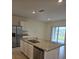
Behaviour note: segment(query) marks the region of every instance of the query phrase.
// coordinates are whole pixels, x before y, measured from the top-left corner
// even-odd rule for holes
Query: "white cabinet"
[[[25,42],[24,44],[25,46],[25,54],[31,59],[33,59],[33,46],[30,44]]]
[[[21,41],[21,45],[20,46],[21,50],[29,59],[33,59],[33,46],[30,44],[22,40]]]
[[[16,16],[12,16],[12,25],[20,25],[20,21],[22,20],[19,20],[23,18]]]
[[[59,48],[56,48],[56,49],[48,51],[49,52],[44,52],[44,59],[58,59],[59,52]]]
[[[32,45],[22,40],[19,42],[21,43],[20,46],[21,51],[30,59],[34,59],[32,58],[37,59],[60,59],[58,58],[59,56],[59,48],[53,49],[55,50],[45,51],[41,51],[40,49],[36,48]],[[34,55],[33,56],[33,54],[34,54]]]
[[[25,52],[24,49],[24,41],[22,40],[20,40],[20,48],[21,52]]]

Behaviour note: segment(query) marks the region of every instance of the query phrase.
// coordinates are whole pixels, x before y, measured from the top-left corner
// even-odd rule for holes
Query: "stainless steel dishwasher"
[[[44,59],[44,51],[41,49],[37,47],[34,47],[34,55],[33,53],[34,57],[33,59]]]

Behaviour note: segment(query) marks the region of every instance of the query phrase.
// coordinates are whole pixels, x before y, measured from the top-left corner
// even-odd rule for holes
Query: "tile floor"
[[[63,47],[60,47],[59,52],[59,59],[66,59],[65,54],[65,46],[61,46]]]
[[[25,56],[24,56],[23,52],[22,54],[19,48],[13,48],[12,51],[12,59],[29,59]]]

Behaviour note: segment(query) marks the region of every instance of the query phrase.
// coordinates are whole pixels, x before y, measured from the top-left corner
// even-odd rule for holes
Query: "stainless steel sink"
[[[27,40],[30,42],[35,43],[39,43],[39,41],[35,40]]]

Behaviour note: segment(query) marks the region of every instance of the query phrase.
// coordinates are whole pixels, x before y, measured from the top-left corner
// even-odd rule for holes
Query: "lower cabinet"
[[[23,52],[25,52],[24,49],[24,41],[22,40],[20,40],[20,48],[21,52],[25,53]]]
[[[26,56],[30,59],[33,59],[33,46],[31,44],[24,42],[24,48],[25,52],[24,52]]]
[[[44,59],[59,59],[59,48],[56,48],[56,49],[48,51],[45,51],[44,54]]]
[[[20,43],[21,41],[20,45],[21,44],[20,48],[21,50],[29,59],[33,59],[33,46],[31,44],[24,42],[26,41],[21,40]]]
[[[58,58],[59,56],[59,48],[53,50],[47,51],[45,51],[41,49],[30,44],[22,40],[20,40],[20,50],[30,59],[60,59]]]

